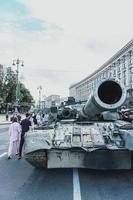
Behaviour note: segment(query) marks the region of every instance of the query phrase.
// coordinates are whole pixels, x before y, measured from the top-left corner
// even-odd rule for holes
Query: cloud
[[[129,29],[129,24],[131,24],[131,21],[129,17],[132,17],[132,0],[122,0],[124,1],[119,0],[115,1],[115,0],[110,1],[104,0],[99,1],[95,0],[91,1],[91,0],[55,0],[57,1],[51,0],[41,0],[35,1],[27,0],[23,0],[28,9],[30,9],[32,15],[37,18],[44,19],[50,22],[55,23],[64,29],[67,33],[73,33],[79,36],[92,37],[94,38],[96,36],[101,37],[102,35],[106,35],[106,37],[111,35],[112,37],[116,33],[120,32],[122,28],[123,30],[122,34],[127,31],[123,27],[128,27]]]
[[[53,27],[57,29],[53,24],[49,24],[44,20],[32,17],[29,9],[22,3],[18,0],[11,0],[13,1],[7,0],[0,0],[0,26],[1,24],[0,29],[4,31],[9,30],[9,27],[11,31],[28,31],[26,32],[35,31],[44,31],[52,27],[53,29]]]
[[[69,85],[82,79],[87,76],[99,67],[105,62],[124,45],[132,38],[133,32],[133,24],[132,20],[133,16],[132,8],[133,4],[132,0],[115,1],[99,0],[101,1],[93,0],[45,0],[32,1],[30,0],[0,0],[0,42],[1,46],[0,51],[1,62],[7,66],[11,65],[13,59],[19,57],[24,60],[25,64],[24,68],[21,69],[24,76],[24,81],[27,87],[29,88],[36,98],[36,88],[41,84],[45,89],[46,94],[49,95],[54,92],[60,94],[61,96],[68,95],[68,91]]]
[[[28,7],[27,7],[22,3],[20,2],[22,1],[16,0],[0,0],[0,10],[1,14],[6,13],[4,12],[11,14],[9,13],[13,13],[17,15],[18,16],[23,16],[29,14],[29,10]]]
[[[69,94],[68,87],[70,82],[73,83],[74,83],[80,80],[81,76],[81,72],[77,70],[78,71],[62,70],[57,70],[51,69],[51,70],[41,68],[43,69],[34,69],[34,71],[31,71],[29,68],[27,71],[27,78],[23,81],[26,83],[28,83],[28,86],[29,84],[32,91],[32,93],[36,100],[38,100],[37,89],[38,86],[41,85],[43,89],[42,93],[44,96],[44,94],[48,96],[50,94],[58,94],[62,96],[65,94],[65,96],[68,96]],[[38,80],[39,78],[39,82],[38,84]],[[65,87],[65,91],[63,91],[64,89]],[[25,77],[25,74],[24,75]],[[85,77],[85,74],[84,75]]]

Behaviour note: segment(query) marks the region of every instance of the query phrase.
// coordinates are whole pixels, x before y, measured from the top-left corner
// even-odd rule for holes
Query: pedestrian
[[[25,133],[29,131],[30,130],[31,130],[32,125],[30,119],[31,116],[30,113],[26,113],[26,118],[22,120],[20,124],[21,126],[22,131],[21,132],[21,137],[19,149],[19,155],[18,159],[21,159],[23,145],[24,143],[24,137]]]
[[[48,125],[49,119],[49,114],[47,113],[45,113],[43,120],[44,125]]]
[[[31,128],[32,126],[31,130],[34,130],[34,122],[32,116],[32,115],[31,113],[29,119],[31,123]]]
[[[34,124],[35,127],[37,124],[36,114],[33,113],[32,116]]]
[[[10,139],[8,151],[8,159],[11,159],[13,153],[13,149],[15,145],[16,151],[16,156],[19,152],[19,145],[20,141],[21,127],[19,123],[17,121],[17,117],[14,117],[12,123],[9,128]]]
[[[8,121],[9,117],[8,112],[6,114],[6,121]]]
[[[17,114],[18,121],[20,124],[21,120],[21,115],[19,114]]]
[[[13,114],[13,115],[10,119],[11,122],[13,122],[13,119],[18,116],[14,113]]]
[[[40,125],[41,123],[41,118],[40,113],[37,113],[36,117],[37,121],[37,125]]]

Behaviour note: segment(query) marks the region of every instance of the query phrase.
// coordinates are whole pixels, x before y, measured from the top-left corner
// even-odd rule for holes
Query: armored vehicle
[[[31,164],[36,167],[53,168],[79,168],[102,169],[132,169],[133,135],[133,125],[127,121],[123,121],[118,111],[118,109],[124,102],[126,98],[126,91],[124,87],[116,80],[109,79],[105,80],[98,85],[83,107],[77,113],[75,118],[70,119],[71,113],[71,109],[64,110],[61,120],[58,118],[54,124],[52,129],[48,127],[43,130],[35,130],[32,132],[28,132],[25,137],[25,142],[24,155],[27,161]]]

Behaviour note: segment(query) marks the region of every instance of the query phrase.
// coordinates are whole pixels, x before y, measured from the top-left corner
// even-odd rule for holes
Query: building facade
[[[60,103],[60,96],[58,95],[53,94],[45,98],[45,107],[51,108],[49,107],[53,106],[58,106]]]
[[[118,80],[126,87],[127,91],[127,98],[126,103],[129,104],[133,104],[133,39],[129,42],[113,56],[93,73],[79,82],[69,87],[69,95],[74,97],[78,103],[78,101],[85,101],[87,100],[89,95],[90,95],[97,85],[97,84],[103,80],[109,78],[113,78],[115,81],[116,79]]]

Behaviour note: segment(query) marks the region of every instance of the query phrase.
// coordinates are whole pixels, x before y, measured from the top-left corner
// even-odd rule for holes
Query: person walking
[[[20,124],[21,126],[22,132],[21,133],[21,137],[19,149],[19,155],[18,159],[21,159],[23,145],[24,143],[24,137],[25,133],[29,131],[30,129],[31,131],[32,125],[30,119],[30,115],[31,117],[30,113],[26,113],[26,118],[22,120]]]
[[[21,121],[21,116],[18,112],[17,117],[19,124]]]
[[[36,117],[37,121],[37,125],[40,125],[41,123],[41,118],[40,113],[37,113]]]
[[[9,117],[8,112],[6,114],[6,121],[8,121]]]
[[[20,124],[17,122],[17,118],[15,117],[14,116],[12,123],[9,128],[10,139],[8,151],[8,159],[11,159],[13,153],[13,149],[15,145],[16,151],[16,156],[19,152],[19,144],[20,140],[21,128]]]
[[[37,125],[37,123],[36,114],[33,113],[32,115],[34,126],[35,128]]]
[[[45,113],[43,119],[43,121],[44,125],[48,125],[49,119],[49,114],[47,113]]]

